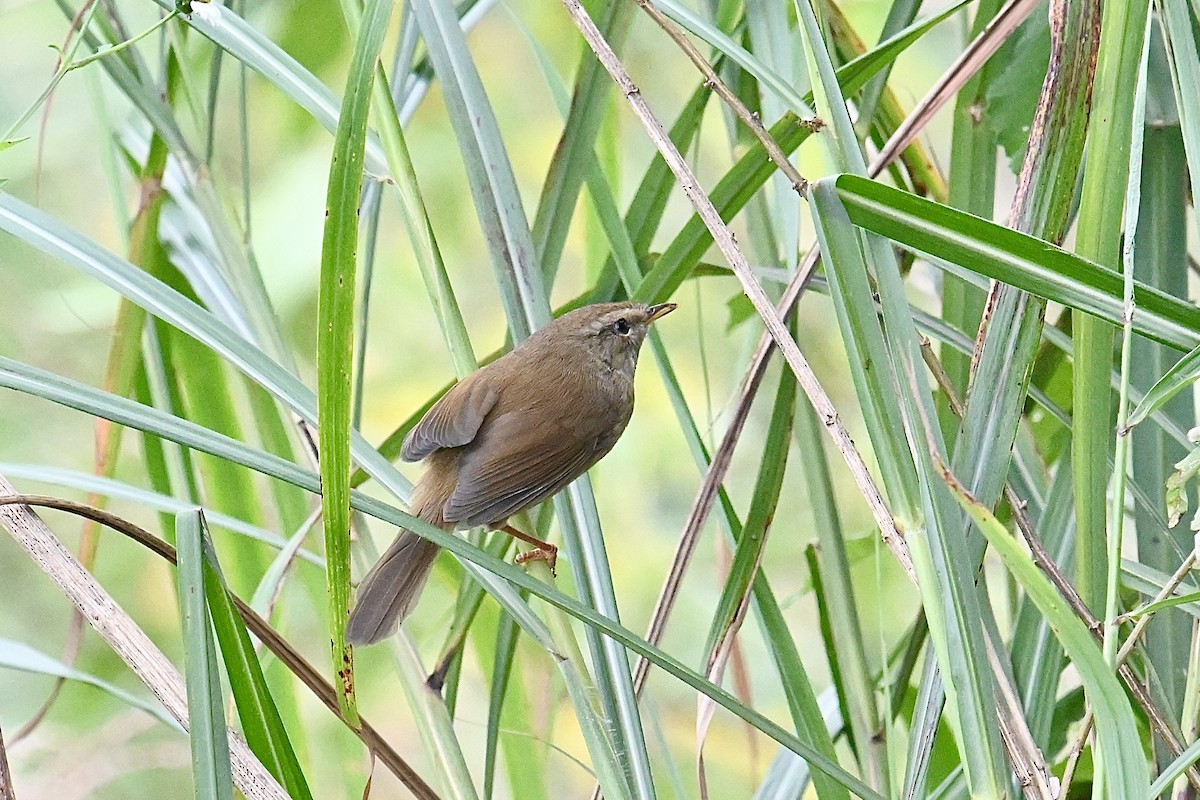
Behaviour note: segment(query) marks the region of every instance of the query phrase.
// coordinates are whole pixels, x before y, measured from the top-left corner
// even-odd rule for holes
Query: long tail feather
[[[413,608],[430,573],[440,549],[437,545],[407,530],[402,531],[359,586],[356,604],[350,616],[347,638],[352,645],[366,645],[375,643],[389,636]]]

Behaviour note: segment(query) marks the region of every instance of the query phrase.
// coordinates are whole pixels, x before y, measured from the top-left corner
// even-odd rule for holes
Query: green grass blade
[[[1153,413],[1161,410],[1184,389],[1192,385],[1200,375],[1200,345],[1174,363],[1154,384],[1131,414],[1127,424],[1132,427],[1142,422]]]
[[[547,174],[532,227],[534,246],[548,281],[553,283],[579,194],[593,158],[593,149],[611,94],[611,83],[606,72],[592,53],[585,49],[582,55],[566,121]],[[635,10],[634,4],[618,0],[608,0],[600,26],[607,39],[619,53]]]
[[[1061,249],[1045,241],[858,176],[843,175],[835,179],[838,193],[852,222],[911,249],[959,265],[971,271],[1117,324],[1121,319],[1121,274]],[[1200,309],[1139,282],[1135,287],[1135,299],[1139,312],[1135,317],[1135,332],[1184,351],[1200,345]]]
[[[374,113],[380,128],[382,146],[394,179],[402,216],[429,297],[459,378],[464,377],[479,366],[467,332],[464,319],[455,297],[418,182],[399,115],[388,88],[387,78],[380,67],[374,90]]]
[[[93,674],[71,667],[23,642],[0,637],[0,667],[9,669],[67,679],[95,687],[133,708],[140,709],[169,727],[185,735],[186,733],[179,723],[154,700],[141,698]]]
[[[1158,5],[1160,26],[1156,30],[1161,32],[1169,63],[1169,71],[1175,90],[1175,113],[1183,138],[1183,143],[1188,163],[1194,165],[1200,162],[1200,76],[1200,49],[1196,43],[1194,23],[1196,11],[1194,3],[1190,10],[1185,0],[1165,0]],[[1200,191],[1200,170],[1192,168],[1187,171],[1192,198]],[[1200,211],[1193,202],[1193,218],[1200,225]]]
[[[353,653],[345,638],[350,592],[350,475],[352,470],[350,437],[353,348],[359,200],[363,178],[363,161],[373,78],[392,9],[392,0],[369,0],[359,27],[335,139],[334,154],[329,177],[321,265],[318,319],[317,365],[318,369],[320,461],[327,568],[329,624],[334,670],[341,709],[352,725],[357,719],[353,679]]]
[[[826,457],[824,431],[815,410],[805,401],[797,409],[794,435],[800,452],[808,453],[803,466],[803,474],[818,539],[816,558],[822,576],[830,633],[829,657],[839,664],[837,673],[844,686],[844,714],[861,764],[877,785],[886,786],[888,770],[885,729],[875,699],[875,685],[867,662],[859,609],[854,592],[844,532],[836,504],[834,485]]]
[[[550,319],[546,293],[513,173],[497,124],[466,43],[465,37],[451,6],[434,0],[417,0],[413,5],[413,12],[423,34],[444,92],[457,138],[464,157],[476,207],[490,250],[499,288],[509,317],[509,327],[515,341],[523,339]]]
[[[189,725],[196,800],[233,800],[231,767],[215,641],[212,633],[204,584],[203,525],[201,511],[180,513],[176,519],[179,563],[178,574],[178,591],[184,636]]]
[[[1134,87],[1142,55],[1149,0],[1120,0],[1104,3],[1101,40],[1093,89],[1093,104],[1105,113],[1093,116],[1088,132],[1088,152],[1105,154],[1088,160],[1082,185],[1075,251],[1082,257],[1115,270],[1120,264],[1122,225],[1132,132]],[[1073,418],[1076,426],[1072,441],[1078,539],[1076,555],[1078,588],[1085,602],[1095,611],[1103,607],[1108,570],[1106,526],[1108,474],[1105,462],[1113,446],[1113,409],[1108,384],[1113,348],[1113,328],[1109,323],[1081,313],[1074,318],[1073,335],[1075,342]]]
[[[208,605],[244,736],[251,749],[293,800],[311,800],[312,795],[271,692],[267,685],[260,662],[243,619],[238,612],[223,579],[215,551],[206,539],[203,556],[204,586]]]
[[[193,14],[187,21],[190,26],[275,86],[288,98],[305,110],[332,134],[338,127],[339,108],[342,104],[336,96],[308,70],[275,43],[227,7],[211,3],[202,14]],[[376,140],[372,136],[367,143],[365,165],[374,175],[387,175],[386,161]],[[174,0],[154,0],[157,4],[166,9],[174,9]]]
[[[1166,112],[1175,104],[1161,49],[1151,35],[1146,120],[1140,169],[1141,197],[1131,263],[1134,277],[1183,300],[1188,297],[1187,231],[1187,164],[1184,140],[1177,118],[1174,125]],[[1184,679],[1188,672],[1190,621],[1180,612],[1171,612],[1153,620],[1146,631],[1146,652],[1158,678],[1164,710],[1171,717],[1179,720],[1185,700]],[[1187,450],[1159,427],[1144,427],[1127,435],[1131,440],[1131,479],[1158,496],[1170,477],[1171,466],[1184,458]],[[1192,548],[1192,532],[1182,525],[1164,533],[1144,510],[1135,510],[1134,518],[1140,562],[1170,572],[1178,565],[1179,554]],[[1179,362],[1179,354],[1159,344],[1136,337],[1131,344],[1130,391],[1151,387]],[[1178,396],[1161,408],[1162,414],[1185,430],[1195,426],[1195,416],[1190,396]],[[1156,517],[1166,516],[1165,504],[1157,497]]]
[[[1095,715],[1099,746],[1105,753],[1114,797],[1129,798],[1146,797],[1150,780],[1136,720],[1125,691],[1105,661],[1091,634],[1033,562],[1030,557],[991,512],[970,497],[947,471],[945,479],[963,508],[968,512],[995,551],[999,554],[1008,570],[1046,617],[1084,684]]]

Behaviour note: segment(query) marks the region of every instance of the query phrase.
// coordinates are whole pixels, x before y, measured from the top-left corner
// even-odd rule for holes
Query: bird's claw
[[[518,554],[515,559],[516,564],[523,565],[531,561],[544,561],[547,565],[550,571],[552,577],[556,577],[556,564],[558,548],[551,545],[546,547],[539,547],[535,549]]]

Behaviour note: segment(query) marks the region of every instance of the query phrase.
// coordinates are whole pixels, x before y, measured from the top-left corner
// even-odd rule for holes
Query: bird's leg
[[[507,524],[499,528],[504,532],[518,539],[533,545],[536,549],[516,555],[515,561],[518,565],[534,560],[541,560],[546,562],[552,575],[556,575],[555,570],[558,548],[554,545],[531,536]]]

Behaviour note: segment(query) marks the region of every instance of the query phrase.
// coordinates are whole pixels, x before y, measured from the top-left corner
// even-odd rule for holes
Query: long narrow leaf
[[[229,747],[225,731],[223,697],[217,662],[217,650],[212,631],[204,585],[203,520],[201,512],[197,510],[178,514],[176,520],[179,560],[178,593],[182,618],[186,660],[185,676],[187,688],[193,775],[197,800],[232,800],[233,794]]]

